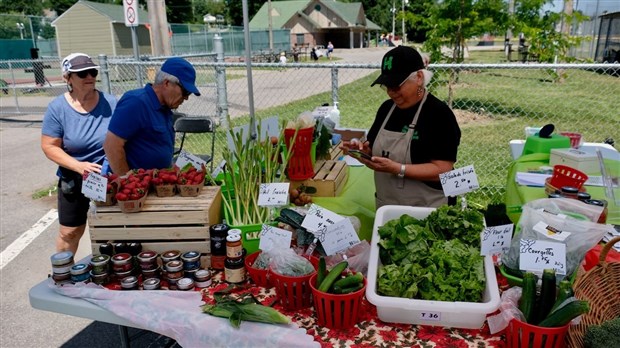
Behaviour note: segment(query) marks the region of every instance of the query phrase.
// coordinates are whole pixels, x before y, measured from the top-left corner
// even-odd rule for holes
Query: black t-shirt
[[[456,161],[461,136],[461,132],[454,114],[450,108],[443,102],[429,93],[419,117],[411,144],[411,164],[428,163],[432,160]],[[386,130],[406,133],[419,107],[419,103],[407,109],[395,108],[385,127]],[[386,100],[379,108],[373,124],[368,132],[367,139],[372,145],[384,120],[393,104],[393,100]],[[442,188],[438,182],[425,182],[431,186],[437,188]],[[398,161],[401,159],[392,159]]]

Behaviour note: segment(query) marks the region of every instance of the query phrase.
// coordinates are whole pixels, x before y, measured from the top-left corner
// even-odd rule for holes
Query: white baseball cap
[[[78,72],[91,69],[99,69],[100,67],[93,62],[90,56],[86,54],[82,53],[72,53],[63,59],[62,64],[62,74],[65,75],[71,72]]]

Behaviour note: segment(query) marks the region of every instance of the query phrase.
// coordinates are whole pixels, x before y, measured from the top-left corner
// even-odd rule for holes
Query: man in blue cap
[[[114,173],[122,175],[131,169],[140,169],[166,168],[171,166],[173,157],[175,134],[173,126],[173,110],[178,108],[192,93],[200,97],[200,93],[195,85],[196,77],[196,72],[194,68],[187,60],[177,57],[167,59],[156,74],[154,84],[148,84],[143,88],[126,92],[119,101],[110,122],[104,145],[104,149],[111,168]]]

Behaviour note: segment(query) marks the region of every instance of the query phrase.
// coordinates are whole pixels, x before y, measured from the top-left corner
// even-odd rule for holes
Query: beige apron
[[[429,207],[437,207],[448,203],[448,198],[444,195],[443,190],[434,189],[420,181],[406,178],[400,178],[394,174],[375,171],[374,176],[376,191],[376,208],[386,205],[399,205]],[[373,144],[372,155],[377,156],[388,157],[397,162],[407,164],[411,164],[411,142],[419,115],[426,100],[428,92],[425,92],[424,96],[412,121],[406,133],[391,131],[384,129],[396,106],[394,103],[382,125]]]

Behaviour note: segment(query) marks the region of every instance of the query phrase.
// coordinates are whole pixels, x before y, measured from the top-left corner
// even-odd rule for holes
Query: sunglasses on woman
[[[81,71],[75,73],[79,78],[83,79],[87,77],[89,75],[93,77],[97,77],[98,73],[98,70],[96,69],[91,69],[87,70]]]

